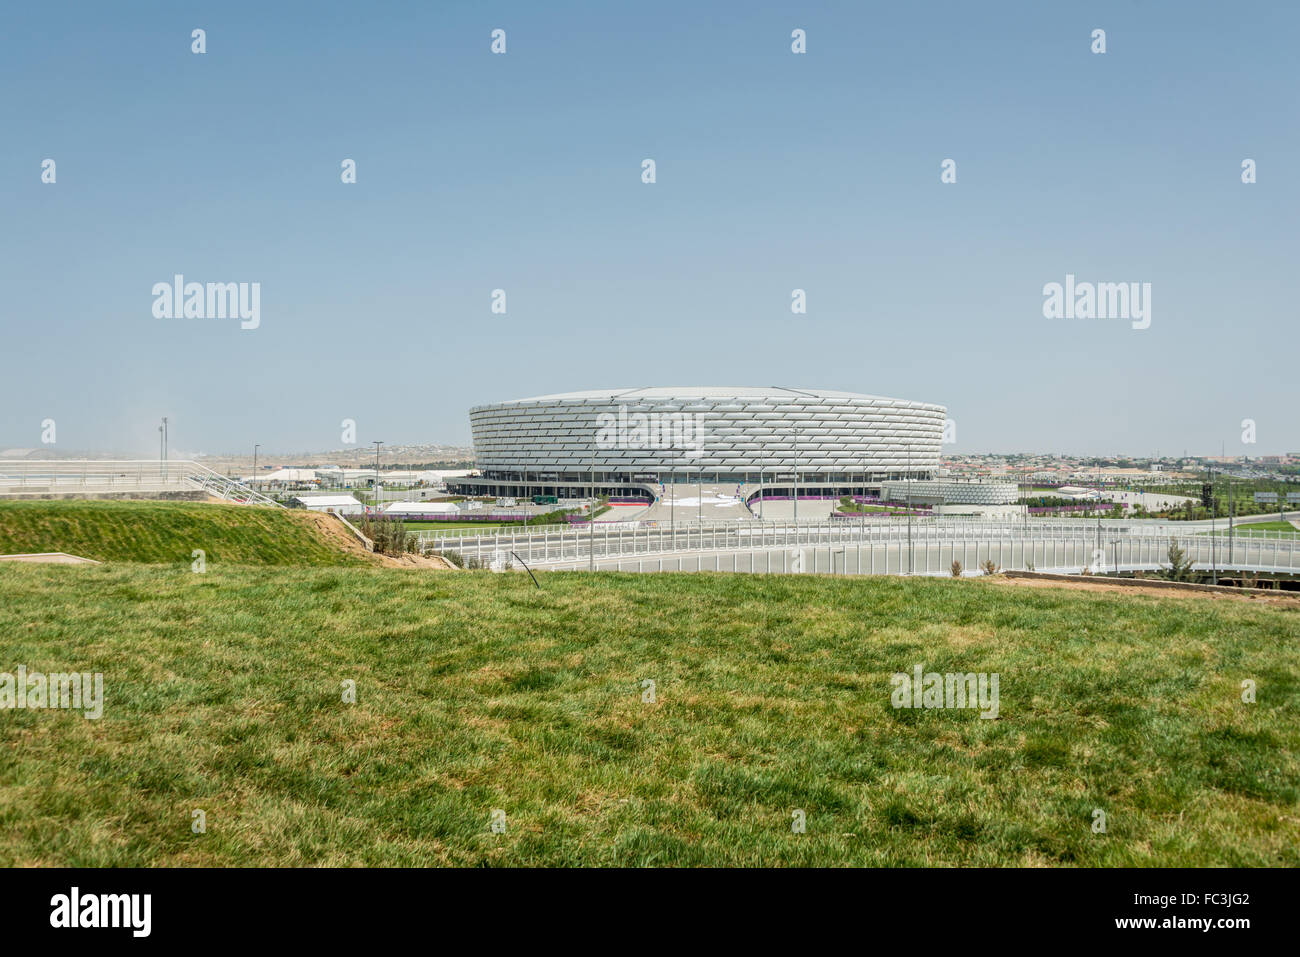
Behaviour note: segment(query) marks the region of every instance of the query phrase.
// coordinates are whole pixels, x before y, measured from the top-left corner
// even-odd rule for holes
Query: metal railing
[[[1207,565],[1243,561],[1242,556],[1270,554],[1270,566],[1293,568],[1299,555],[1300,534],[1277,538],[1235,537],[1230,550],[1226,537],[1171,527],[1115,523],[1097,528],[1096,524],[1070,522],[915,524],[899,521],[886,524],[825,523],[803,524],[765,522],[697,524],[672,526],[564,527],[483,529],[481,534],[447,535],[435,530],[418,535],[424,550],[453,550],[486,562],[511,550],[531,564],[552,565],[594,557],[603,559],[699,552],[760,552],[781,549],[868,546],[936,553],[975,546],[975,554],[1031,549],[1028,561],[1039,551],[1056,555],[1058,546],[1084,550],[1088,555],[1115,547],[1141,550],[1145,567],[1152,567],[1152,554],[1166,555],[1170,542],[1176,542],[1191,554],[1205,551]]]
[[[207,467],[189,460],[25,460],[0,460],[0,497],[35,497],[45,495],[155,493],[200,491],[238,504],[279,505],[273,499]]]
[[[683,552],[627,557],[613,554],[594,558],[595,570],[640,571],[717,571],[724,572],[950,576],[953,562],[960,562],[963,575],[978,574],[986,561],[1003,570],[1031,570],[1077,574],[1086,571],[1098,575],[1112,575],[1123,572],[1156,571],[1169,567],[1167,551],[1170,544],[1180,545],[1196,571],[1204,573],[1216,568],[1221,576],[1231,577],[1242,572],[1294,575],[1300,572],[1300,551],[1291,543],[1260,544],[1238,549],[1235,561],[1226,561],[1222,552],[1215,555],[1206,539],[1178,538],[1174,539],[1134,538],[1105,542],[1099,550],[1090,542],[1079,540],[1020,541],[932,540],[908,544],[896,542],[865,542],[801,547]],[[586,570],[589,558],[539,566],[551,570]]]

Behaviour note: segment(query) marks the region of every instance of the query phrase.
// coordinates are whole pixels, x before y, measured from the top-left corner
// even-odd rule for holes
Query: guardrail
[[[272,499],[201,464],[188,460],[0,460],[0,497],[10,496],[17,497],[51,494],[157,493],[202,491],[235,503],[280,506]]]
[[[829,523],[810,524],[742,522],[668,526],[620,525],[573,528],[551,526],[539,529],[485,529],[481,535],[446,536],[434,531],[420,534],[422,548],[435,550],[452,549],[488,562],[499,552],[516,551],[527,562],[543,565],[583,559],[593,555],[599,558],[660,555],[685,552],[745,552],[792,548],[866,545],[927,550],[984,545],[1001,549],[1013,544],[1055,550],[1058,544],[1084,549],[1087,553],[1117,547],[1140,548],[1147,557],[1156,549],[1165,554],[1171,541],[1184,542],[1184,549],[1205,550],[1207,564],[1237,561],[1241,555],[1268,551],[1276,558],[1270,564],[1291,569],[1300,553],[1300,534],[1270,539],[1238,536],[1230,543],[1227,538],[1197,531],[1124,523],[1104,525],[1100,531],[1090,523],[1046,523],[922,524],[897,521],[886,523]]]
[[[1214,555],[1205,539],[1135,539],[1108,543],[1100,551],[1086,541],[982,541],[966,540],[918,542],[910,548],[903,542],[864,542],[817,546],[685,552],[628,557],[617,554],[552,562],[544,567],[554,571],[587,569],[591,563],[596,570],[652,572],[657,571],[708,571],[786,574],[791,573],[950,576],[953,561],[961,562],[963,575],[980,574],[981,565],[990,561],[1001,570],[1031,570],[1077,575],[1086,570],[1098,575],[1112,575],[1121,572],[1155,571],[1168,567],[1167,550],[1171,541],[1183,547],[1195,570],[1204,573],[1216,568],[1221,576],[1243,572],[1300,575],[1300,552],[1292,546],[1262,544],[1238,551],[1236,561],[1227,561],[1223,555]]]

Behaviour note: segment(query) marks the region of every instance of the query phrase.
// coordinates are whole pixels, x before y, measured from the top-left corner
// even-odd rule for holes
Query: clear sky
[[[169,415],[173,454],[340,448],[340,421],[356,419],[358,443],[469,442],[469,406],[549,392],[658,385],[777,385],[848,390],[943,403],[958,426],[954,452],[1013,451],[1262,454],[1300,450],[1300,58],[1300,5],[1163,2],[593,2],[265,3],[9,3],[0,17],[0,272],[3,333],[0,447],[39,447],[42,419],[56,420],[58,448],[156,453],[158,418]],[[188,281],[261,283],[260,327],[244,331],[236,320],[155,318],[152,287],[180,272]],[[1119,320],[1043,318],[1043,286],[1072,274],[1080,281],[1152,283],[1150,328]],[[1241,444],[1242,419],[1256,420],[1258,444]],[[807,31],[807,54],[791,53],[793,29]],[[807,314],[790,312],[793,289],[806,290]],[[941,162],[956,160],[957,183],[940,183]],[[340,182],[342,160],[356,160],[357,183]],[[1244,158],[1256,160],[1258,183],[1241,183]],[[490,52],[494,28],[506,30],[506,54]],[[191,53],[193,29],[206,30],[206,54]],[[506,315],[489,310],[496,288],[506,290]],[[1090,52],[1095,28],[1106,30],[1106,54]],[[644,158],[655,159],[657,183],[641,182]],[[56,183],[41,182],[44,159],[56,160]]]

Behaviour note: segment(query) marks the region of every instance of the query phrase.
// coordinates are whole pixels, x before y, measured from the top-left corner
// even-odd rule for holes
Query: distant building
[[[313,484],[317,483],[317,475],[314,469],[284,468],[262,475],[256,475],[244,480],[246,484],[251,483],[261,486],[276,485],[283,486]]]
[[[384,507],[383,512],[386,516],[399,518],[405,515],[417,514],[440,515],[451,515],[458,514],[460,510],[456,503],[436,502],[393,502]]]
[[[346,515],[362,515],[365,511],[364,505],[351,495],[302,495],[294,497],[294,501],[299,503],[306,509],[319,512],[328,512]]]
[[[528,497],[539,495],[575,498],[594,494],[652,500],[670,483],[747,486],[746,491],[774,495],[831,496],[861,494],[887,480],[933,477],[938,467],[946,419],[946,408],[937,404],[839,391],[769,387],[683,387],[571,392],[478,406],[469,411],[479,475],[448,479],[453,494]]]

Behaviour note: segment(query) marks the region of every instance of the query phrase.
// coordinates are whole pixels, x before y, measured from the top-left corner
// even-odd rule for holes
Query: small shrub
[[[1171,581],[1195,581],[1198,577],[1192,570],[1193,561],[1186,556],[1185,551],[1175,543],[1171,542],[1167,551],[1167,557],[1170,563],[1169,567],[1162,570],[1163,577]]]
[[[950,571],[952,578],[960,578],[962,575],[963,567],[961,562],[955,559],[951,564]]]
[[[464,568],[466,564],[464,556],[460,552],[452,550],[435,553],[445,559],[458,568]]]
[[[990,559],[983,562],[980,567],[985,575],[992,575],[997,574],[1001,569]]]

